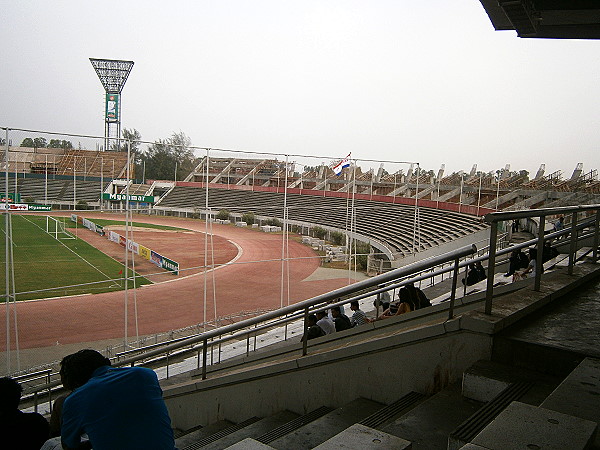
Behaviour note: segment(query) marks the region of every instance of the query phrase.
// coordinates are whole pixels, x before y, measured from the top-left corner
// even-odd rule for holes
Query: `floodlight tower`
[[[114,60],[89,58],[105,90],[105,141],[104,150],[108,150],[110,138],[119,139],[121,135],[121,92],[130,73],[134,64],[133,61]]]

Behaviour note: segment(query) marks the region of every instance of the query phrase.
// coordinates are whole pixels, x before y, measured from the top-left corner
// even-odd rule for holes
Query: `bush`
[[[216,218],[216,219],[225,220],[230,220],[230,212],[226,209],[222,209],[217,213]]]
[[[274,226],[283,227],[283,223],[279,220],[276,218],[270,218],[265,221],[265,224],[270,226]]]
[[[345,241],[345,234],[341,232],[335,231],[334,231],[330,233],[330,237],[331,241],[332,242],[337,245],[343,245]]]
[[[24,198],[24,203],[35,203],[35,199],[33,197],[29,196],[28,196]]]
[[[255,223],[255,217],[254,213],[250,212],[246,212],[248,213],[244,213],[241,218],[242,222],[244,222],[248,225],[251,225]]]
[[[83,200],[79,200],[78,202],[77,200],[76,209],[79,210],[86,210],[89,208],[88,205],[87,201]]]
[[[324,239],[327,233],[327,232],[324,228],[317,226],[313,228],[313,232],[314,236],[320,239]]]
[[[357,268],[363,270],[367,270],[368,260],[368,256],[371,252],[371,246],[370,244],[358,241],[354,241],[353,248],[353,254],[356,253],[356,262]]]

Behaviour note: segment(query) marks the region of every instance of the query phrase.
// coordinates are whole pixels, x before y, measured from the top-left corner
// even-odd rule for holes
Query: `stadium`
[[[360,160],[349,155],[314,156],[198,147],[178,142],[149,142],[124,137],[117,117],[106,118],[105,136],[0,127],[4,160],[1,174],[5,306],[0,314],[5,333],[0,358],[4,374],[20,380],[31,408],[48,414],[62,388],[58,371],[61,358],[81,348],[95,348],[117,365],[152,367],[159,376],[180,448],[335,448],[352,443],[358,448],[508,448],[499,436],[527,421],[557,426],[528,430],[514,439],[544,448],[570,435],[569,449],[597,447],[599,353],[597,348],[600,185],[596,169],[577,164],[572,173],[547,172],[543,161],[534,175],[508,166],[486,174],[473,164],[458,172],[424,170],[417,161]],[[572,13],[566,13],[573,35],[560,24],[536,23],[523,2],[482,2],[495,29],[515,29],[521,37],[597,38],[597,23],[574,27]],[[366,324],[308,341],[308,315],[340,305],[348,310],[353,301],[373,320]],[[432,305],[379,321],[385,294],[393,299],[410,283],[422,289]],[[193,155],[187,160],[177,160],[171,177],[146,178],[149,169],[139,156],[161,145],[167,153]],[[512,251],[531,249],[536,273],[523,279],[509,277]],[[466,282],[472,263],[484,264],[486,276],[470,285]],[[387,378],[396,375],[392,385],[373,382]],[[585,318],[591,326],[572,329]],[[583,393],[573,386],[583,383],[590,388]],[[569,310],[560,310],[569,296]],[[545,259],[546,246],[554,253]]]

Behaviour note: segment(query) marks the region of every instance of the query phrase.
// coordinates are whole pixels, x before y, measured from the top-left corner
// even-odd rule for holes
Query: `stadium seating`
[[[288,194],[286,203],[289,220],[333,227],[340,229],[349,229],[351,220],[349,211],[355,209],[355,228],[357,233],[371,237],[388,245],[395,252],[405,255],[413,253],[413,249],[420,251],[443,244],[485,228],[483,224],[475,217],[449,211],[442,211],[430,208],[420,207],[418,211],[418,227],[415,233],[415,207],[408,205],[387,203],[358,199],[353,201],[353,209],[348,199],[333,197],[319,197],[295,194]],[[284,194],[280,193],[218,189],[211,188],[208,193],[210,206],[215,212],[225,208],[232,213],[240,215],[250,211],[258,216],[283,219]],[[206,189],[184,186],[178,186],[162,199],[159,205],[165,208],[204,208],[206,201]]]

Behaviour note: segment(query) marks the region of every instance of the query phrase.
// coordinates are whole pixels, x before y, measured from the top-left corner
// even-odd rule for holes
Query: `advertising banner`
[[[33,211],[51,211],[52,209],[51,205],[44,205],[32,204],[28,204],[28,210]]]
[[[77,222],[77,215],[75,214],[71,214],[71,221],[73,222]]]
[[[134,195],[118,194],[102,193],[102,200],[117,201],[125,201],[127,198],[130,202],[134,202],[155,203],[155,196]]]
[[[157,266],[162,268],[162,256],[154,251],[151,251],[150,261],[157,265]]]
[[[144,246],[140,244],[139,247],[139,255],[148,260],[150,260],[151,252],[151,250]]]
[[[162,259],[162,267],[172,272],[176,275],[178,275],[179,267],[178,263],[167,258],[163,256]]]
[[[113,231],[109,231],[107,236],[110,241],[117,243],[119,243],[120,239],[120,235],[117,233]]]
[[[127,242],[127,246],[128,250],[134,252],[135,254],[139,254],[139,244],[131,240],[128,240]]]
[[[124,236],[119,235],[119,241],[118,241],[121,246],[125,247],[126,245],[126,240]]]
[[[119,105],[119,94],[112,94],[106,93],[106,108],[105,115],[106,121],[113,122],[119,122],[119,113],[118,109]]]
[[[20,193],[14,194],[16,193],[8,193],[8,196],[4,193],[0,193],[0,202],[6,202],[8,197],[8,201],[10,203],[20,203],[21,201],[21,195]]]

